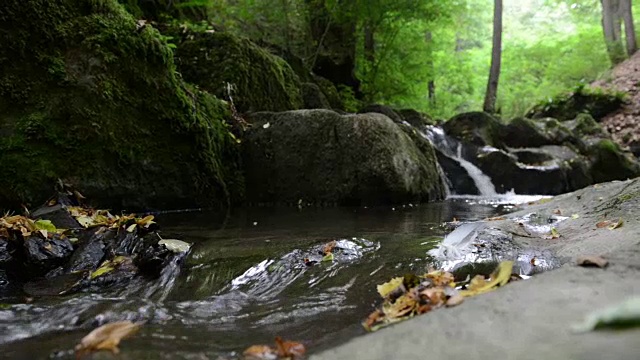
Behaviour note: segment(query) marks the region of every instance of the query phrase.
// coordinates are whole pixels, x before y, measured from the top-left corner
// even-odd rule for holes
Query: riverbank
[[[639,232],[640,179],[629,181],[600,184],[559,196],[548,202],[531,206],[507,216],[505,220],[489,223],[485,225],[513,234],[513,240],[522,245],[551,249],[564,264],[561,268],[535,276],[531,279],[510,284],[494,292],[470,299],[458,307],[430,313],[368,335],[354,339],[343,345],[311,357],[312,360],[365,358],[370,359],[435,358],[460,359],[486,359],[491,358],[522,359],[628,359],[635,358],[640,350],[638,339],[640,329],[621,331],[601,331],[578,334],[571,332],[572,325],[581,323],[588,314],[640,294],[640,243]],[[556,228],[561,237],[555,239],[542,239],[512,232],[513,219],[535,212],[540,213],[559,210],[563,214],[578,214],[578,218],[570,218],[559,223]],[[574,260],[580,255],[603,255],[611,264],[605,269],[577,267]],[[595,226],[600,220],[623,218],[624,226],[612,230]]]

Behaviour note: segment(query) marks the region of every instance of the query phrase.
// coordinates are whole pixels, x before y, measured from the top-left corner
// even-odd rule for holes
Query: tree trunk
[[[429,53],[427,59],[427,67],[429,72],[428,89],[428,101],[431,106],[435,106],[436,102],[435,91],[436,90],[435,83],[435,71],[433,55],[433,49],[432,32],[428,30],[425,35],[425,40],[427,43]]]
[[[621,38],[621,21],[620,0],[601,0],[602,8],[602,22],[604,35],[609,57],[613,65],[617,64],[623,61],[625,57],[624,54],[624,47]]]
[[[621,14],[624,22],[626,43],[626,48],[628,56],[632,56],[637,50],[637,44],[634,24],[633,20],[632,7],[632,0],[621,0]]]
[[[502,17],[502,0],[495,0],[494,5],[493,34],[493,42],[491,64],[487,88],[484,101],[483,110],[488,113],[495,113],[495,106],[497,95],[498,86],[501,63]]]
[[[364,30],[364,52],[365,58],[370,65],[373,66],[375,59],[375,43],[374,30],[372,24],[366,24]]]

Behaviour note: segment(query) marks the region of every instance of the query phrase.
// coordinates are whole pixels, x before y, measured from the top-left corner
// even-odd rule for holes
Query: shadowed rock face
[[[435,153],[428,142],[417,143],[389,118],[380,114],[341,115],[329,110],[301,110],[278,113],[256,113],[249,118],[253,126],[246,134],[243,144],[243,157],[247,186],[247,200],[256,203],[294,203],[302,202],[338,204],[387,204],[438,200],[443,198],[445,190],[437,169]]]
[[[5,170],[0,175],[0,207],[38,206],[49,196],[58,178],[75,185],[89,198],[102,207],[120,208],[149,207],[169,208],[228,203],[227,170],[234,166],[231,155],[222,163],[222,154],[233,154],[234,145],[223,122],[228,112],[224,103],[208,94],[188,86],[177,76],[172,53],[156,30],[149,26],[140,26],[115,0],[93,1],[54,0],[50,1],[8,0],[2,2],[0,13],[0,108],[0,166]]]

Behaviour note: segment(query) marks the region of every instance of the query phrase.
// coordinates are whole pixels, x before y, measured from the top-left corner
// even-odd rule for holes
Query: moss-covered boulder
[[[342,115],[328,110],[299,110],[278,113],[264,112],[251,115],[250,120],[253,126],[245,135],[243,142],[243,157],[247,186],[247,200],[256,203],[302,203],[355,205],[400,203],[439,200],[444,197],[444,186],[438,172],[434,150],[426,140],[419,147],[400,127],[387,117],[379,114]]]
[[[272,54],[248,40],[225,32],[192,30],[184,26],[179,28],[168,29],[167,33],[176,37],[177,47],[175,54],[178,69],[186,81],[193,83],[221,98],[229,98],[229,84],[232,88],[231,94],[236,108],[242,112],[265,111],[282,111],[302,108],[303,104],[300,80],[291,68],[283,59]]]
[[[210,204],[222,205],[228,203],[229,193],[238,193],[241,182],[235,175],[236,150],[223,122],[228,110],[220,100],[186,85],[176,75],[172,52],[154,28],[140,25],[114,0],[5,0],[0,5],[0,156],[0,208],[22,204],[37,205],[51,194],[57,178],[75,186],[86,196],[101,206],[118,208],[144,207],[171,208]]]
[[[575,138],[575,135],[569,127],[553,118],[531,119],[519,117],[512,120],[504,129],[502,135],[501,142],[507,146],[515,148],[538,147],[546,145],[560,145],[564,143],[572,143],[579,142],[580,138]]]
[[[594,119],[598,121],[608,114],[620,108],[625,100],[623,93],[613,92],[598,88],[592,88],[584,86],[578,86],[574,91],[566,94],[562,94],[536,105],[527,113],[526,117],[531,118],[539,118],[550,117],[558,119],[562,121],[575,119],[580,113],[589,113]]]
[[[609,139],[602,139],[591,146],[588,151],[592,161],[591,168],[591,173],[595,182],[603,182],[615,180],[623,180],[640,176],[640,165],[634,157],[630,153],[626,153],[621,150],[618,144]]]
[[[305,109],[331,109],[331,106],[328,101],[326,97],[317,84],[313,83],[303,83],[301,89],[302,87],[302,94],[304,106]]]
[[[498,148],[503,147],[502,138],[503,140],[504,125],[496,118],[487,113],[481,112],[470,112],[457,115],[447,121],[443,127],[447,135],[464,142],[473,144],[477,146],[492,146]]]

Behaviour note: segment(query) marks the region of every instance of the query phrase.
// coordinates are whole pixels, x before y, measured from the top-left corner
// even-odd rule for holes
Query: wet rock
[[[180,77],[173,62],[173,52],[153,26],[141,26],[115,1],[63,0],[44,3],[34,0],[8,0],[2,2],[1,34],[5,34],[0,52],[0,96],[3,100],[0,113],[0,167],[11,170],[0,173],[0,207],[20,208],[20,204],[42,204],[51,194],[55,179],[62,179],[82,190],[82,194],[101,207],[114,208],[183,208],[207,205],[222,207],[235,190],[226,184],[235,160],[237,146],[229,136],[223,120],[228,116],[228,105],[209,94],[187,85]]]
[[[588,164],[587,159],[577,154],[567,147],[553,146],[538,148],[530,148],[512,153],[496,149],[482,149],[473,162],[486,174],[490,176],[497,191],[503,193],[513,189],[517,194],[542,194],[555,195],[574,190],[591,184],[592,180],[588,173]],[[543,160],[547,161],[531,163],[522,160]]]
[[[6,239],[2,237],[0,237],[0,269],[4,269],[13,259],[13,258],[10,251],[10,245],[9,240]]]
[[[551,118],[546,118],[534,120],[523,118],[515,118],[505,128],[503,137],[501,140],[506,146],[515,148],[532,147],[538,147],[546,145],[561,145],[566,142],[575,142],[572,131],[562,123],[555,119]]]
[[[498,148],[503,148],[503,139],[504,125],[496,118],[484,112],[470,112],[457,115],[444,123],[443,128],[447,135],[465,143],[480,146],[492,146]]]
[[[332,109],[326,97],[321,90],[317,84],[311,83],[303,83],[301,88],[302,90],[302,96],[305,109]]]
[[[77,249],[73,254],[68,263],[68,271],[72,272],[82,270],[94,270],[105,256],[106,252],[105,251],[104,235],[102,233],[98,233],[83,241],[81,241]]]
[[[76,220],[66,209],[62,204],[57,204],[53,206],[44,206],[37,209],[31,213],[31,217],[38,219],[48,220],[52,222],[55,227],[61,229],[68,229],[81,228],[81,226]]]
[[[82,282],[88,274],[87,272],[74,272],[72,273],[60,275],[53,277],[31,281],[26,283],[23,287],[24,292],[31,296],[57,296],[75,292],[82,287]]]
[[[552,117],[561,120],[570,120],[582,113],[588,113],[595,119],[599,121],[608,114],[620,108],[624,102],[624,98],[621,94],[600,89],[593,89],[583,85],[576,88],[573,92],[561,95],[547,101],[541,103],[535,106],[527,113],[527,117],[532,118],[537,118]]]
[[[176,29],[168,29],[167,33],[179,39],[175,55],[177,66],[184,79],[199,86],[220,98],[228,98],[229,94],[228,86],[233,86],[232,95],[235,105],[240,112],[257,111],[282,111],[302,108],[303,104],[299,78],[287,62],[248,40],[226,32],[205,32],[181,27]]]
[[[456,194],[479,195],[479,192],[473,179],[469,175],[469,174],[458,162],[439,151],[437,151],[437,155],[438,161],[442,169],[450,183],[452,191]]]
[[[640,175],[640,165],[637,160],[631,154],[623,152],[620,148],[619,145],[608,139],[602,139],[591,147],[588,151],[592,161],[590,171],[595,182],[604,182],[614,180],[623,180],[636,177]]]
[[[402,123],[403,119],[401,115],[397,113],[394,109],[388,106],[379,104],[371,104],[362,108],[358,113],[360,114],[373,113],[377,113],[382,114],[386,116],[392,120],[397,123]]]
[[[71,255],[73,251],[73,245],[66,239],[62,239],[56,236],[50,239],[44,239],[38,236],[31,236],[24,240],[24,251],[27,263],[28,263],[30,268],[36,269],[36,272],[40,271],[45,272],[63,264]]]
[[[326,110],[301,110],[278,113],[257,113],[250,116],[253,126],[246,134],[243,144],[243,153],[248,201],[256,203],[283,203],[296,204],[300,201],[315,203],[351,204],[383,204],[428,201],[443,199],[444,185],[439,175],[434,151],[429,143],[418,146],[400,127],[384,115],[374,113],[353,115],[342,115]]]
[[[435,121],[428,115],[424,113],[417,111],[413,109],[401,109],[396,111],[401,117],[405,121],[414,127],[420,129],[427,125],[435,125]]]

